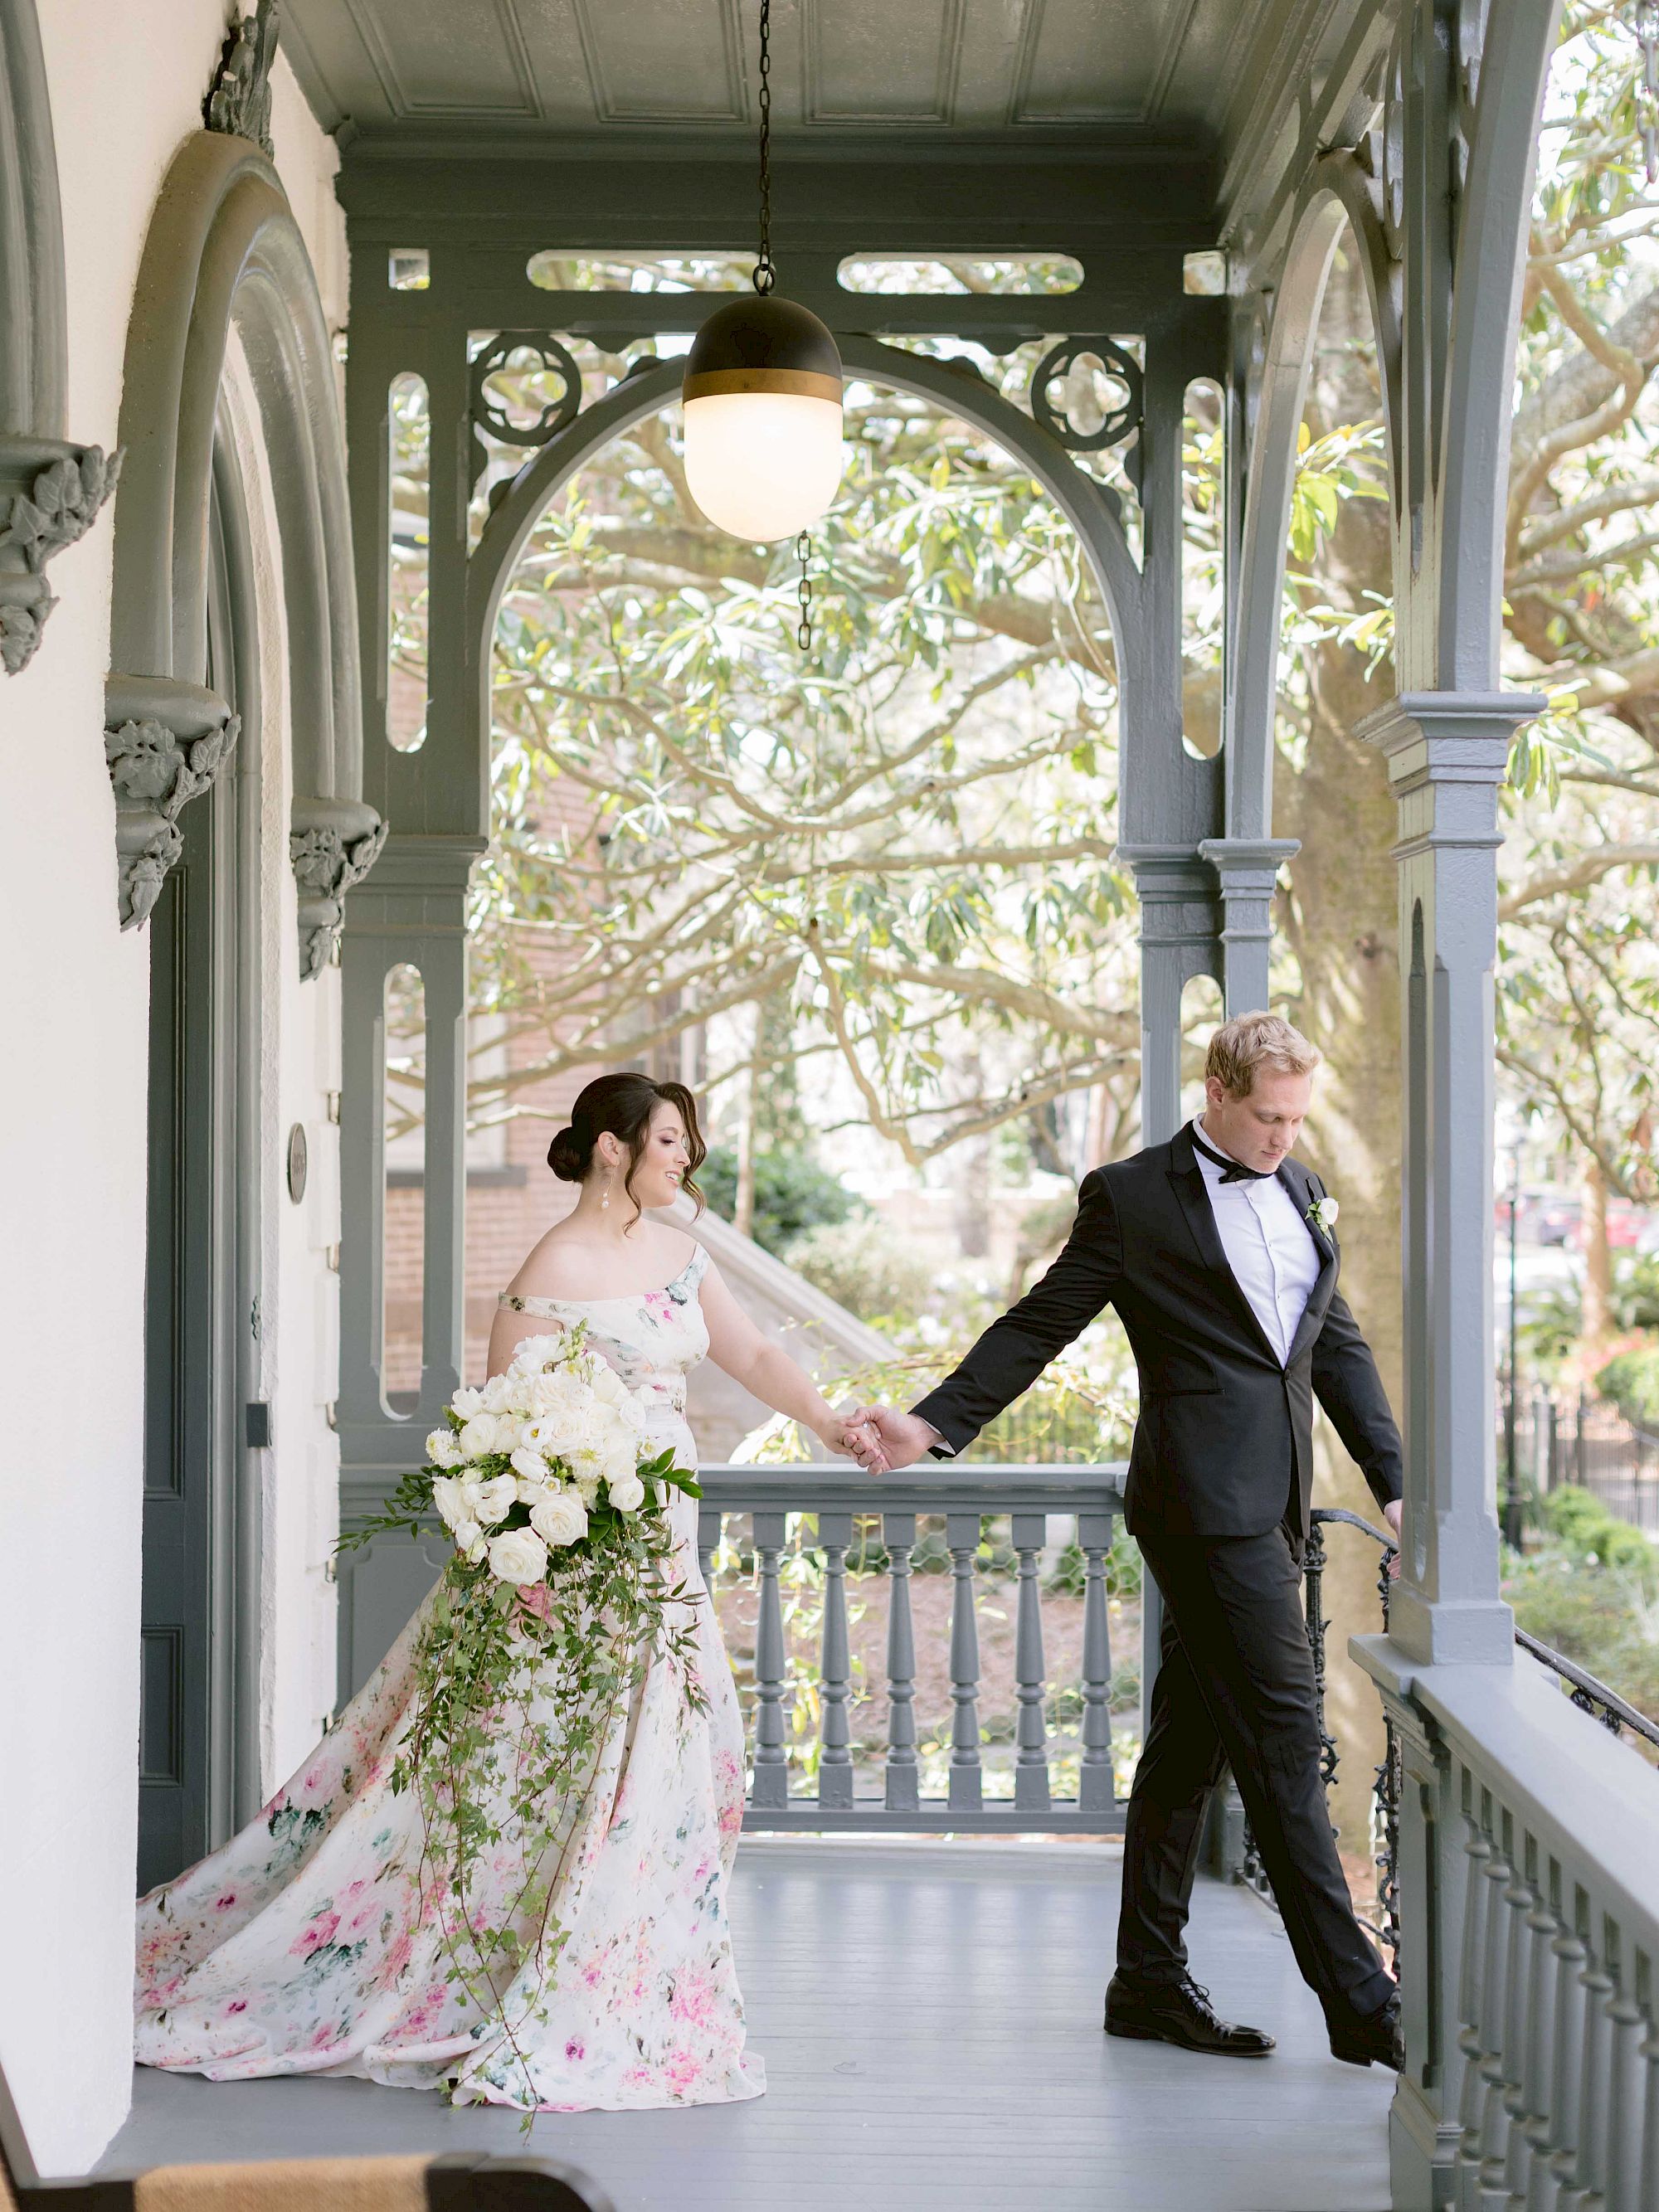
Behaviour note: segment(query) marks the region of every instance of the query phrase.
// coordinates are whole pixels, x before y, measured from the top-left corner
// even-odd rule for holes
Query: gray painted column
[[[374,1512],[403,1472],[423,1459],[422,1440],[461,1379],[465,1357],[464,1218],[465,1043],[467,996],[466,902],[471,870],[483,842],[477,837],[392,835],[369,881],[348,892],[342,957],[343,1005],[341,1373],[337,1404],[343,1521]],[[386,977],[404,962],[421,971],[424,990],[427,1113],[424,1180],[422,1377],[417,1402],[406,1414],[389,1408],[382,1388],[385,1210]],[[401,1542],[391,1559],[383,1543],[349,1555],[339,1563],[341,1698],[357,1688],[433,1577],[435,1565]]]
[[[1140,908],[1141,1135],[1146,1146],[1169,1140],[1181,1126],[1180,1068],[1182,994],[1188,980],[1215,972],[1219,916],[1213,872],[1194,848],[1119,845],[1119,856],[1133,868]],[[1160,1658],[1163,1611],[1161,1596],[1150,1575],[1142,1576],[1141,1668],[1142,1742],[1150,1727],[1152,1696]]]
[[[1425,1663],[1510,1663],[1513,1617],[1498,1596],[1492,1291],[1494,1069],[1493,975],[1497,942],[1498,799],[1514,730],[1543,707],[1528,695],[1407,693],[1364,720],[1357,733],[1385,753],[1400,814],[1401,957],[1406,1128],[1402,1183],[1405,1298],[1406,1496],[1401,1577],[1390,1608],[1390,1634],[1400,1649]]]
[[[1228,1017],[1268,1006],[1272,902],[1279,866],[1299,851],[1299,840],[1224,837],[1204,840],[1197,849],[1214,869],[1219,884],[1223,913],[1221,934],[1224,1000]]]

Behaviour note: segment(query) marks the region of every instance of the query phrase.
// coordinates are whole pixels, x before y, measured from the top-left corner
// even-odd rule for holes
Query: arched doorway
[[[325,1702],[299,1686],[327,1676],[324,1575],[334,1459],[327,1425],[337,1241],[327,1170],[338,1104],[337,987],[329,976],[345,890],[374,863],[384,833],[361,794],[361,729],[344,458],[331,344],[306,246],[267,155],[233,132],[204,131],[186,141],[163,183],[148,233],[126,349],[120,434],[131,459],[117,500],[106,745],[115,799],[121,925],[152,927],[140,1881],[148,1886],[199,1856],[258,1808],[266,1763],[312,1738]]]

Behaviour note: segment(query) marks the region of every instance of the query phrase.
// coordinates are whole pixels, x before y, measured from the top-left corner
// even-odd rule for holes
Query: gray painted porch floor
[[[531,2148],[584,2167],[627,2212],[1383,2212],[1388,2203],[1386,2118],[1393,2076],[1335,2063],[1276,1918],[1248,1893],[1200,1881],[1194,1899],[1192,1955],[1223,2013],[1271,2027],[1279,2050],[1264,2063],[1211,2059],[1103,2036],[1099,2021],[1115,1925],[1121,1858],[1117,1845],[750,1838],[741,1851],[732,1911],[753,2044],[769,2066],[769,2094],[748,2104],[629,2114],[544,2115],[526,2147],[514,2114],[483,2107],[449,2110],[428,2094],[316,2078],[224,2084],[138,2069],[132,2115],[105,2156],[105,2172],[169,2161],[391,2151]]]

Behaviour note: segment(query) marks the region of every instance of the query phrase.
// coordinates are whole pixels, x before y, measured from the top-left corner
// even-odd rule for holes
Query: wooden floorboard
[[[1224,2013],[1271,2027],[1280,2048],[1262,2063],[1209,2059],[1103,2036],[1100,2004],[1109,1967],[1121,1856],[1115,1844],[757,1839],[744,1840],[732,1908],[754,2046],[768,2063],[769,2094],[748,2104],[646,2113],[543,2116],[528,2146],[592,2172],[625,2212],[1387,2212],[1386,2118],[1393,2077],[1331,2060],[1317,2005],[1299,1981],[1277,1919],[1249,1893],[1202,1881],[1194,1899],[1194,1966]],[[100,2168],[126,2171],[165,2161],[525,2147],[515,2115],[484,2107],[448,2110],[432,2094],[315,2079],[221,2084],[138,2069],[132,2113]]]

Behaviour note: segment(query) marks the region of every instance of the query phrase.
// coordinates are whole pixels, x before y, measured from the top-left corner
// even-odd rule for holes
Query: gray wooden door
[[[138,1881],[141,1891],[171,1877],[222,1841],[248,1808],[246,1745],[255,1724],[245,1653],[257,1626],[257,1567],[247,1401],[258,1369],[257,1196],[258,733],[249,626],[252,602],[239,492],[227,453],[216,459],[210,679],[242,713],[243,735],[216,784],[181,811],[182,859],[169,872],[150,921],[151,996]]]

